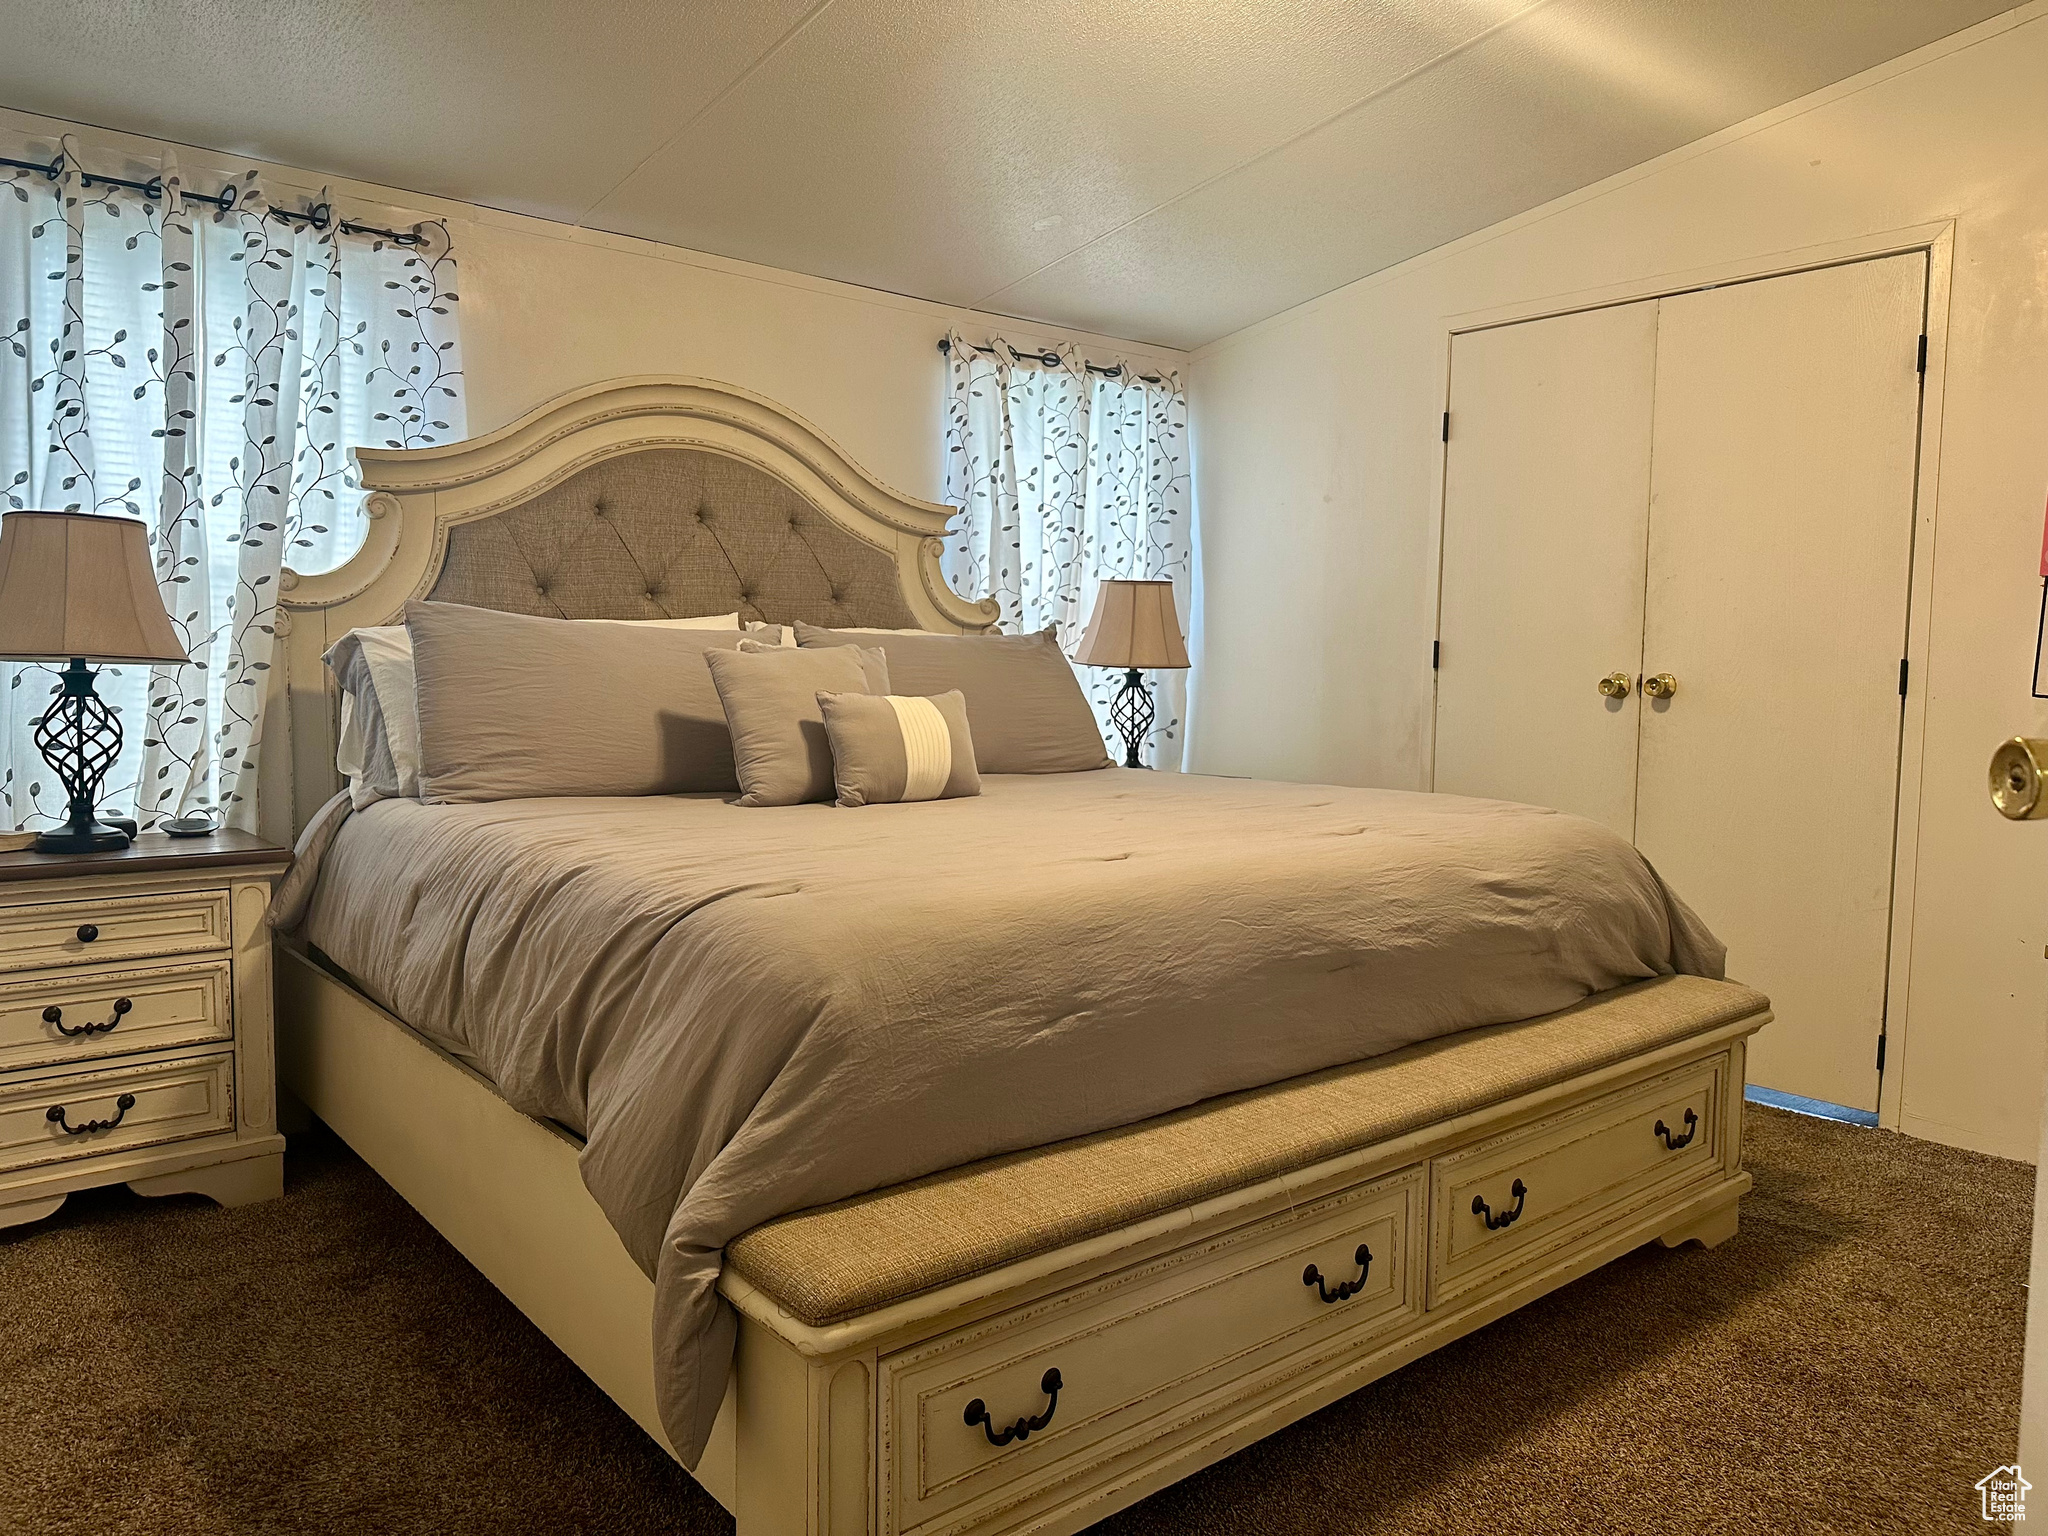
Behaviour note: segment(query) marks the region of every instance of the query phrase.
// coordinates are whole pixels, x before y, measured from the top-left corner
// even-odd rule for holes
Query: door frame
[[[1450,412],[1452,348],[1458,335],[1897,255],[1924,254],[1928,263],[1923,322],[1927,343],[1926,367],[1922,375],[1905,648],[1909,679],[1901,720],[1884,1014],[1885,1065],[1879,1077],[1878,1124],[1896,1130],[1901,1120],[1911,996],[1911,967],[1926,725],[1927,659],[1936,546],[1937,508],[1955,224],[1951,219],[1639,278],[1585,290],[1531,299],[1441,316],[1440,411]],[[1441,641],[1444,538],[1449,442],[1440,442],[1431,531],[1437,579],[1431,637]],[[1429,783],[1435,789],[1437,672],[1430,666]]]

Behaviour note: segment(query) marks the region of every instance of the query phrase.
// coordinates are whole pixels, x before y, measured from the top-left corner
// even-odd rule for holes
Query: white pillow
[[[645,626],[678,629],[737,629],[741,626],[738,612],[729,614],[672,619],[634,621],[586,620],[574,622],[599,622],[636,624]]]
[[[770,629],[781,629],[780,645],[784,648],[794,648],[798,645],[794,627],[767,624],[760,621],[748,621],[745,627],[750,631],[764,631]],[[903,628],[845,627],[833,626],[835,632],[849,634],[920,634],[928,632],[916,627]]]
[[[360,648],[375,699],[360,699],[344,687],[336,766],[348,781],[352,804],[359,810],[390,793],[387,783],[379,783],[379,746],[387,748],[399,797],[418,798],[421,757],[417,709],[417,688],[411,638],[404,624],[354,629],[328,653],[330,658],[351,639]],[[741,628],[738,612],[721,615],[643,621],[587,620],[575,622],[628,624],[671,629],[728,630]],[[794,632],[787,633],[788,644],[794,645]]]

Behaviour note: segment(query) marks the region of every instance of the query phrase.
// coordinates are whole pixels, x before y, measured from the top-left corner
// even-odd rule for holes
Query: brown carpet
[[[2018,1403],[2032,1168],[1883,1134],[1753,1108],[1747,1158],[1757,1181],[1738,1237],[1716,1251],[1643,1249],[1105,1522],[1102,1536],[1516,1532],[1981,1532],[1974,1481],[2012,1454]],[[728,1517],[340,1143],[319,1132],[293,1141],[284,1200],[228,1213],[192,1196],[150,1202],[117,1190],[81,1195],[44,1223],[0,1234],[0,1531],[191,1536],[204,1533],[730,1532]]]

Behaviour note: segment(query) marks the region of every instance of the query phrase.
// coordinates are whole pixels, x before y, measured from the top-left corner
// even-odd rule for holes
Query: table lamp
[[[124,735],[118,718],[96,694],[90,662],[183,663],[189,659],[162,602],[154,576],[146,526],[136,519],[69,512],[13,511],[0,516],[0,659],[62,664],[60,693],[34,729],[34,740],[69,795],[69,824],[40,833],[33,847],[41,853],[84,853],[128,847],[129,833],[96,820],[94,805],[105,776],[119,756]]]
[[[1177,615],[1172,583],[1167,580],[1110,579],[1100,584],[1094,610],[1075,658],[1080,664],[1127,669],[1127,676],[1111,705],[1110,716],[1126,745],[1125,767],[1141,767],[1140,747],[1152,728],[1155,710],[1140,669],[1186,669],[1189,662]]]

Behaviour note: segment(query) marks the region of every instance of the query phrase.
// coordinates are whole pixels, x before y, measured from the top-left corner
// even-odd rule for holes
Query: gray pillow
[[[962,693],[953,690],[935,697],[820,693],[817,697],[829,741],[838,806],[846,807],[980,795],[982,789]]]
[[[831,799],[834,793],[833,760],[818,699],[819,693],[889,693],[888,670],[880,651],[849,646],[807,651],[763,646],[751,641],[732,651],[707,651],[704,658],[728,721],[742,806],[783,806]]]
[[[731,792],[737,785],[725,715],[701,658],[706,650],[732,650],[746,632],[582,622],[511,614],[444,603],[410,602],[404,617],[413,644],[421,754],[420,798],[439,804],[557,796],[631,796],[689,792]]]
[[[860,642],[877,646],[887,658],[892,688],[900,694],[931,696],[954,690],[962,692],[980,773],[1055,773],[1111,767],[1100,730],[1071,665],[1050,629],[1028,636],[897,633],[860,636]],[[856,643],[852,633],[797,623],[798,646],[812,648]]]
[[[361,638],[363,630],[350,631],[322,656],[336,680],[340,692],[341,714],[335,767],[347,778],[349,801],[354,809],[363,809],[379,800],[404,795],[385,712],[370,661]]]

